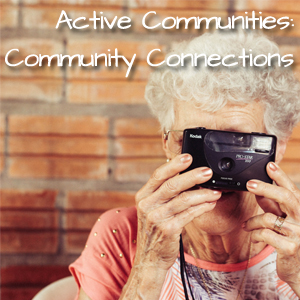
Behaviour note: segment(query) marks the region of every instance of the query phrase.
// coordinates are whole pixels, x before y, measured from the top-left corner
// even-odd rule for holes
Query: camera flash
[[[270,151],[272,147],[272,138],[270,137],[262,137],[254,136],[253,139],[252,144],[252,148],[266,151]]]

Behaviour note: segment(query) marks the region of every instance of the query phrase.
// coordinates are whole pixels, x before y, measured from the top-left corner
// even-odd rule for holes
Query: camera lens
[[[234,162],[231,158],[225,157],[226,158],[222,158],[219,163],[219,168],[221,171],[228,172],[232,170],[234,166]]]

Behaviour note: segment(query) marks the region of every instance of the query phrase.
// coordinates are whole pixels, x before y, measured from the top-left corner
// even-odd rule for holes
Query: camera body
[[[182,153],[188,153],[192,155],[193,161],[189,168],[182,172],[183,173],[195,168],[207,166],[213,170],[213,175],[211,179],[200,186],[212,189],[231,190],[236,190],[247,191],[246,184],[250,179],[257,179],[269,183],[273,183],[266,171],[266,165],[271,161],[275,161],[276,146],[277,140],[276,136],[253,132],[249,133],[225,131],[206,129],[202,127],[185,129],[183,134]]]

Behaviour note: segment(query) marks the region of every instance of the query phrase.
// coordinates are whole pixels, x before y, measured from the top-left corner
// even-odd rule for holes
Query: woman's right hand
[[[197,168],[182,174],[178,174],[190,166],[192,159],[191,155],[187,154],[183,154],[176,157],[169,162],[158,168],[146,184],[136,195],[136,200],[138,219],[138,227],[137,250],[135,264],[142,266],[150,266],[167,271],[173,264],[178,256],[180,235],[184,227],[194,219],[209,211],[213,210],[217,200],[221,197],[221,192],[203,188],[190,190],[197,184],[201,184],[209,180],[212,175],[212,170],[206,167]]]
[[[185,226],[199,216],[214,209],[216,202],[221,196],[221,192],[202,188],[196,189],[192,189],[195,185],[203,183],[209,180],[212,175],[212,170],[206,167],[197,168],[182,174],[178,174],[190,166],[192,159],[191,155],[187,154],[183,154],[177,156],[169,162],[163,165],[156,170],[146,184],[136,195],[136,201],[138,221],[137,250],[132,270],[129,278],[124,288],[120,299],[150,299],[152,300],[159,299],[161,290],[168,270],[170,269],[178,256],[180,235]]]

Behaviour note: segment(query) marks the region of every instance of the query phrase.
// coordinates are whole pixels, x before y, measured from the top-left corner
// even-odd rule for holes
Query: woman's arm
[[[256,195],[257,202],[264,209],[265,213],[251,218],[244,223],[244,230],[251,232],[251,240],[254,242],[264,242],[274,247],[277,252],[277,274],[282,281],[288,283],[298,297],[300,297],[300,191],[297,187],[278,165],[271,162],[267,167],[268,176],[275,181],[276,185],[256,180],[252,180],[248,182],[247,187],[249,191]],[[287,216],[279,228],[275,227],[278,216],[270,212],[267,205],[271,200],[278,204],[281,210]]]
[[[138,228],[137,232],[136,253],[133,264],[128,278],[122,289],[121,293],[115,289],[120,289],[120,281],[113,286],[113,277],[119,275],[118,269],[114,269],[105,259],[112,285],[101,286],[107,293],[106,297],[93,293],[93,300],[105,299],[108,300],[135,300],[139,299],[146,300],[158,300],[168,271],[172,266],[178,256],[180,235],[184,227],[194,219],[207,212],[212,210],[215,206],[216,202],[221,196],[221,192],[205,189],[199,189],[195,190],[191,189],[196,185],[205,182],[211,178],[212,174],[212,170],[206,167],[199,168],[180,174],[184,170],[192,163],[192,157],[188,154],[184,154],[176,157],[169,162],[158,168],[146,184],[136,195],[137,218]],[[78,299],[83,300],[90,298],[84,298],[85,294],[82,290],[82,295]],[[101,280],[101,269],[99,269],[99,277]],[[111,253],[112,258],[115,254]],[[85,293],[89,294],[88,289]],[[93,250],[88,247],[89,251]]]
[[[119,299],[125,300],[146,299],[159,299],[161,289],[165,279],[166,272],[152,268],[152,270],[149,269],[140,271],[133,269],[127,282],[123,289],[122,293]],[[78,300],[92,300],[85,292],[81,287],[79,295]]]
[[[122,291],[122,293],[119,299],[125,300],[150,299],[159,299],[166,275],[167,272],[164,270],[152,267],[134,267],[127,282]]]
[[[180,234],[185,226],[195,218],[211,210],[215,207],[216,201],[221,197],[221,192],[206,189],[196,190],[189,190],[198,184],[200,184],[210,179],[212,175],[212,171],[208,168],[198,168],[182,174],[179,174],[188,167],[192,161],[192,157],[187,154],[183,154],[176,157],[167,163],[158,168],[143,188],[136,194],[136,201],[138,222],[137,243],[137,250],[133,267],[127,282],[122,291],[120,299],[125,300],[141,299],[146,300],[158,300],[168,271],[174,263],[178,255]]]

